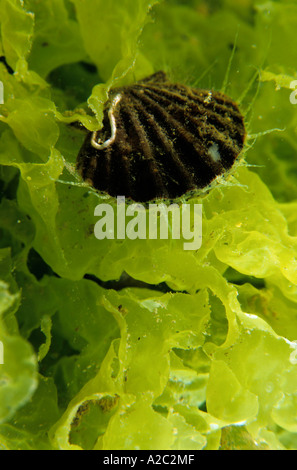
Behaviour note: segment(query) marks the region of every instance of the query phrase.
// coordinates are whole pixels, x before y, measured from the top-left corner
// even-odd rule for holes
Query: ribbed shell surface
[[[175,199],[193,190],[205,188],[217,177],[230,169],[243,149],[246,134],[243,118],[236,103],[225,95],[219,92],[191,88],[181,84],[171,83],[163,72],[157,73],[133,85],[112,90],[110,99],[106,105],[102,130],[95,133],[88,133],[78,156],[77,168],[83,178],[96,189],[107,193],[112,196],[123,196],[138,202],[145,202],[161,198]]]

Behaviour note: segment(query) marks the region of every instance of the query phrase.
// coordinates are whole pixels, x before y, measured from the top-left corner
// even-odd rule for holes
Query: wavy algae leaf
[[[1,449],[195,450],[238,449],[297,449],[296,397],[297,337],[297,165],[296,150],[297,109],[291,97],[291,81],[297,79],[291,52],[297,49],[297,5],[293,2],[177,0],[172,1],[138,0],[107,1],[99,0],[0,0],[0,360],[0,445]],[[112,89],[130,86],[162,69],[172,83],[209,90],[205,98],[207,106],[214,92],[224,92],[237,104],[244,119],[247,136],[237,165],[204,192],[179,201],[202,205],[202,243],[198,250],[185,250],[182,239],[114,237],[111,229],[101,241],[94,236],[95,207],[102,204],[119,217],[116,199],[95,191],[75,171],[75,161],[88,131],[108,132],[108,126],[103,126],[104,106]],[[206,116],[214,137],[221,120]],[[219,157],[215,145],[210,153],[215,161]],[[110,112],[110,131],[115,130]]]

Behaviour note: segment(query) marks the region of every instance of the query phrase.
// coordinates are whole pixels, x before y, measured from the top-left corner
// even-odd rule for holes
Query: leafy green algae
[[[0,105],[0,160],[1,168],[0,235],[0,338],[4,353],[4,364],[0,364],[0,449],[296,449],[297,356],[296,352],[297,324],[296,109],[290,101],[290,81],[297,78],[290,51],[296,48],[297,5],[289,1],[158,1],[46,0],[1,0],[1,31],[0,54],[9,66],[0,61],[0,78],[4,86],[4,103]],[[133,82],[162,68],[174,79],[199,87],[227,88],[228,94],[241,103],[249,135],[244,157],[247,164],[239,165],[230,180],[214,187],[209,193],[191,200],[203,203],[203,242],[198,252],[184,251],[181,240],[97,240],[94,236],[94,207],[102,200],[89,188],[79,185],[71,171],[85,133],[70,124],[79,119],[90,131],[101,127],[103,107],[110,87]],[[119,279],[124,271],[136,280],[147,283],[146,288],[129,287],[116,292],[103,283]],[[169,292],[164,293],[155,286],[166,282]]]

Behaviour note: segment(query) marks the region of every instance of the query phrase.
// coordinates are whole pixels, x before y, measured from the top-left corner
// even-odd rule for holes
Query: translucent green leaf
[[[248,421],[254,418],[258,411],[258,404],[257,397],[241,386],[236,377],[223,361],[213,361],[211,368],[209,381],[207,387],[207,408],[209,412],[217,418],[221,419],[227,422],[237,424]]]
[[[18,60],[26,58],[30,50],[32,43],[32,37],[34,25],[34,14],[31,12],[25,9],[23,3],[16,0],[1,0],[0,6],[1,8],[1,32],[3,48],[7,61],[13,69],[16,65]]]
[[[37,385],[36,368],[36,360],[30,344],[19,336],[8,334],[4,323],[2,317],[5,311],[11,306],[14,301],[15,295],[10,294],[6,284],[1,281],[0,288],[0,349],[1,353],[0,374],[0,422],[2,423],[12,417],[18,408],[24,405],[31,397]]]
[[[0,365],[0,446],[4,449],[173,449],[296,449],[296,389],[297,218],[296,109],[291,99],[296,72],[291,56],[297,45],[296,30],[297,8],[294,2],[257,0],[208,2],[203,0],[161,2],[144,0],[105,1],[85,0],[1,0],[0,79],[3,84],[4,103],[0,104],[0,338],[5,363]],[[197,251],[184,251],[183,240],[95,239],[95,206],[108,202],[117,213],[116,200],[83,185],[75,170],[75,162],[86,133],[73,122],[80,121],[90,132],[102,127],[103,109],[111,88],[130,84],[158,70],[165,70],[171,78],[190,85],[226,91],[238,103],[245,117],[247,136],[244,154],[230,177],[221,178],[210,190],[189,200],[203,205],[202,245]]]

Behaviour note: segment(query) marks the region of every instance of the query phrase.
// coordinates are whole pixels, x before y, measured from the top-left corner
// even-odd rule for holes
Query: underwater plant
[[[81,449],[104,450],[297,449],[297,165],[296,150],[297,114],[296,97],[297,73],[291,51],[296,49],[297,4],[289,0],[117,0],[0,0],[0,340],[0,449],[61,450]],[[196,89],[210,90],[209,101],[221,91],[237,104],[245,120],[246,136],[244,147],[230,174],[220,177],[206,191],[194,191],[187,203],[202,205],[202,244],[198,250],[184,250],[182,239],[117,238],[107,236],[99,240],[94,234],[95,207],[102,202],[116,209],[115,197],[96,191],[76,172],[76,160],[88,132],[96,136],[103,127],[106,105],[114,88],[131,86],[162,69],[172,81]],[[210,150],[214,161],[219,158],[216,145]]]

